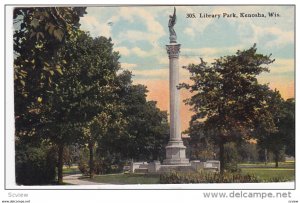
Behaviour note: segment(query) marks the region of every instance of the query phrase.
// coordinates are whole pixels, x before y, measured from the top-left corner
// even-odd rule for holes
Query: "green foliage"
[[[39,40],[39,38],[45,38],[47,34],[60,41],[67,35],[72,35],[74,29],[76,29],[80,26],[79,22],[79,18],[85,14],[86,7],[34,7],[36,8],[30,7],[26,8],[15,8],[13,16],[15,24],[16,22],[19,26],[19,30],[26,33],[28,32],[33,40]]]
[[[98,174],[105,174],[118,173],[122,172],[123,163],[121,160],[117,160],[113,157],[99,157],[101,158],[96,158],[95,163],[95,173]]]
[[[243,142],[241,142],[236,145],[238,153],[239,157],[239,162],[241,162],[246,163],[244,162],[252,163],[259,162],[259,151],[256,143]]]
[[[80,162],[78,164],[78,168],[83,175],[88,175],[89,171],[89,168],[88,163],[87,163],[82,160],[80,160]]]
[[[20,146],[18,145],[16,149],[16,183],[20,185],[41,185],[50,184],[54,183],[56,175],[56,156],[53,152],[53,148],[46,145],[41,145],[43,146],[38,147],[31,145],[26,145]]]
[[[203,171],[190,173],[178,172],[173,171],[173,172],[161,174],[160,177],[160,183],[163,184],[177,184],[200,183],[248,183],[271,182],[283,182],[292,181],[290,180],[292,179],[287,176],[278,176],[275,174],[272,176],[263,176],[262,177],[260,173],[255,173],[252,171],[244,172],[240,173],[229,173],[227,172],[223,174],[218,173],[204,172]]]
[[[295,179],[295,170],[290,168],[274,168],[274,164],[272,164],[272,166],[265,167],[265,166],[260,167],[256,165],[250,166],[246,168],[242,168],[241,174],[250,174],[254,175],[259,178],[260,182],[279,182],[294,181]]]
[[[89,34],[79,30],[79,19],[85,12],[85,8],[48,7],[50,8],[40,7],[36,8],[15,8],[14,13],[15,26],[14,41],[15,61],[14,65],[15,79],[15,103],[16,135],[18,139],[36,143],[47,141],[58,148],[58,180],[62,184],[62,168],[64,162],[69,164],[73,161],[67,146],[78,144],[89,149],[87,156],[89,160],[82,160],[81,167],[83,171],[88,170],[92,173],[106,173],[120,170],[122,164],[129,159],[161,159],[168,135],[167,113],[158,109],[155,102],[146,100],[146,87],[141,85],[133,85],[131,79],[131,73],[127,71],[117,74],[120,69],[119,54],[113,50],[112,39],[103,37],[92,38]],[[98,158],[93,158],[96,150]],[[88,163],[88,168],[84,165]]]
[[[23,140],[28,140],[28,137],[35,142],[41,142],[44,140],[51,141],[56,144],[59,144],[59,181],[62,176],[61,172],[62,170],[63,143],[71,143],[77,136],[67,136],[71,134],[74,135],[79,134],[77,129],[70,131],[71,124],[64,121],[67,115],[61,116],[59,120],[55,117],[61,112],[58,104],[63,95],[57,96],[58,91],[61,87],[59,81],[65,70],[67,62],[64,58],[69,55],[63,50],[68,42],[76,39],[79,32],[79,19],[85,12],[85,8],[47,7],[48,8],[38,7],[35,8],[30,7],[26,8],[14,8],[14,15],[14,67],[15,115],[16,136]],[[54,99],[57,103],[53,103]]]
[[[40,120],[40,130],[45,138],[50,140],[59,146],[62,147],[76,143],[91,145],[91,151],[96,140],[103,132],[98,130],[105,130],[106,120],[110,118],[112,112],[117,108],[115,104],[118,97],[114,92],[116,88],[114,82],[116,78],[116,73],[119,68],[118,60],[119,56],[113,51],[113,45],[110,38],[100,37],[94,39],[82,31],[75,39],[71,39],[66,42],[64,47],[61,51],[65,57],[66,64],[61,66],[63,74],[53,80],[55,86],[48,92],[44,92],[44,98],[46,98],[41,107],[40,115],[44,118]],[[97,130],[97,124],[103,128]],[[58,155],[61,156],[62,149]],[[60,169],[63,164],[59,164]],[[115,121],[118,119],[112,119]]]
[[[240,172],[240,170],[238,166],[238,162],[240,158],[239,154],[238,153],[237,148],[235,144],[236,143],[226,143],[224,147],[224,151],[225,157],[224,161],[225,163],[225,167],[226,171],[231,172]]]
[[[190,157],[191,160],[199,160],[203,161],[216,159],[217,152],[214,145],[213,141],[208,138],[205,134],[202,127],[199,127],[204,124],[197,121],[192,124],[194,125],[190,125],[189,130],[185,133],[189,134],[190,138],[188,144],[188,148],[191,152]]]
[[[47,7],[48,8],[38,7],[14,8],[14,34],[13,38],[14,42],[14,77],[16,130],[26,134],[32,130],[32,126],[38,125],[40,120],[40,108],[46,99],[45,94],[50,91],[54,84],[52,80],[62,74],[61,68],[64,63],[63,56],[60,50],[70,38],[74,38],[79,29],[79,19],[85,12],[85,8]]]
[[[79,149],[79,159],[77,163],[78,164],[78,168],[82,174],[87,175],[88,175],[89,171],[89,152],[87,147],[83,147]]]
[[[256,135],[258,142],[259,147],[262,149],[266,149],[274,153],[274,159],[276,163],[276,167],[278,167],[278,163],[282,158],[284,154],[284,150],[290,155],[295,155],[295,99],[289,99],[285,101],[282,99],[278,91],[274,90],[276,91],[270,95],[270,100],[268,108],[268,112],[272,112],[271,118],[272,117],[274,121],[275,119],[276,131],[269,132],[265,127],[265,123],[260,121],[256,130]]]
[[[188,105],[192,106],[194,113],[190,122],[190,130],[197,131],[205,135],[208,140],[218,145],[220,150],[221,173],[224,168],[224,144],[232,141],[237,142],[244,139],[249,139],[252,134],[258,119],[262,118],[265,122],[265,126],[270,132],[276,130],[274,121],[269,111],[267,111],[269,94],[269,87],[258,83],[257,76],[262,73],[268,71],[268,65],[274,62],[269,56],[256,53],[257,50],[255,45],[249,49],[242,51],[237,51],[236,55],[222,57],[216,60],[210,66],[201,59],[200,64],[189,64],[186,68],[191,74],[190,78],[193,84],[188,84],[184,83],[179,85],[179,88],[184,88],[193,93],[193,96],[185,101]],[[191,133],[192,136],[202,136],[197,133]]]
[[[284,109],[283,107],[284,113],[284,118],[280,120],[280,125],[279,130],[282,136],[284,136],[285,149],[285,153],[288,155],[296,157],[295,156],[295,99],[293,98],[289,98],[291,99],[287,99],[284,103]]]
[[[77,164],[76,166],[74,165],[72,166],[64,166],[63,171],[64,176],[69,175],[79,174],[81,173],[80,170],[79,171]]]
[[[105,154],[101,153],[99,148],[96,144],[96,146],[94,150],[95,155],[93,158],[93,169],[92,173],[97,175],[101,174],[116,173],[121,172],[124,163],[117,154],[113,151],[110,153]],[[89,147],[82,147],[80,150],[80,155],[78,163],[78,169],[85,175],[90,175],[91,171],[90,165],[91,158],[89,155]]]
[[[121,112],[112,117],[117,118],[123,118],[116,122],[112,123],[105,134],[99,138],[97,151],[98,155],[103,158],[108,157],[114,159],[113,163],[121,166],[123,162],[133,159],[138,160],[154,160],[163,158],[164,148],[168,140],[168,130],[167,113],[158,109],[155,101],[146,101],[146,96],[147,90],[145,86],[141,85],[133,85],[131,79],[132,75],[129,71],[125,71],[118,75],[118,79],[117,84],[119,88],[117,91],[120,106],[116,112]]]
[[[84,143],[88,143],[88,147],[90,152],[87,156],[91,157],[84,163],[89,163],[90,174],[104,174],[122,171],[124,164],[132,159],[139,160],[150,160],[163,159],[164,153],[164,147],[168,140],[168,130],[167,113],[159,110],[156,106],[156,102],[146,100],[146,94],[147,90],[144,85],[132,85],[131,74],[129,71],[124,71],[117,76],[115,93],[118,100],[111,99],[109,104],[105,105],[101,113],[95,116],[84,128]]]
[[[52,123],[59,132],[50,137],[57,142],[73,142],[72,138],[77,137],[73,135],[78,134],[77,138],[81,137],[83,127],[87,127],[91,121],[102,112],[111,107],[115,99],[114,88],[114,80],[116,77],[116,71],[119,69],[118,56],[113,52],[111,40],[104,37],[100,37],[94,39],[87,34],[81,33],[76,40],[67,41],[64,50],[66,58],[67,64],[63,65],[62,68],[64,74],[55,80],[56,86],[48,93],[44,93],[49,98],[44,103],[42,108],[48,128]]]
[[[68,166],[68,168],[72,168],[72,164],[77,163],[79,159],[80,155],[78,154],[80,153],[79,150],[79,146],[76,144],[72,145],[70,145],[65,147],[64,149],[63,156],[63,160],[64,164]]]
[[[173,171],[173,172],[161,174],[160,179],[160,183],[163,184],[177,184],[198,183],[255,183],[259,182],[258,178],[253,175],[244,175],[237,173],[225,173],[222,175],[219,173],[199,172],[189,173],[177,172]]]

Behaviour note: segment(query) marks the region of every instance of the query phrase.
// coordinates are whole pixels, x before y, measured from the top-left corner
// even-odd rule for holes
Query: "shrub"
[[[224,167],[226,171],[233,173],[237,172],[241,172],[241,171],[238,167],[238,162],[240,158],[241,158],[239,152],[238,154],[237,148],[235,143],[226,143],[224,147],[224,159],[225,165]]]
[[[88,175],[89,171],[89,167],[87,163],[82,160],[81,160],[78,165],[78,168],[82,174],[87,175]]]
[[[29,145],[19,147],[21,146],[16,146],[16,183],[20,185],[40,185],[51,184],[55,181],[56,173],[56,163],[55,150],[47,146],[34,147]]]
[[[236,173],[236,172],[240,173],[241,171],[241,170],[238,166],[237,162],[234,162],[230,163],[226,163],[225,166],[225,170],[232,173]]]
[[[285,182],[290,181],[290,179],[286,177],[271,177],[273,178],[265,179],[261,179],[261,182]]]
[[[196,172],[191,173],[187,173],[177,172],[173,171],[173,172],[162,174],[160,176],[160,183],[165,184],[174,184],[195,183],[254,183],[259,182],[258,178],[253,175],[243,175],[239,173],[225,173],[222,175],[218,173]]]

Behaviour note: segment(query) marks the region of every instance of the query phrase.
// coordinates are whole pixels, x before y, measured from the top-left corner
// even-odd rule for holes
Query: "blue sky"
[[[237,49],[243,49],[251,47],[256,42],[259,52],[266,54],[272,53],[274,58],[278,61],[282,60],[293,60],[294,54],[294,21],[293,14],[295,9],[291,6],[186,6],[177,6],[177,24],[174,26],[178,37],[178,42],[182,44],[181,55],[181,65],[198,62],[198,55],[208,61],[221,56],[235,53]],[[101,35],[111,37],[115,45],[115,49],[119,51],[121,55],[121,61],[124,68],[128,68],[135,72],[135,78],[140,79],[152,77],[154,79],[166,79],[167,74],[161,75],[159,70],[168,68],[168,61],[165,46],[168,42],[168,15],[172,13],[174,7],[170,6],[140,7],[89,7],[87,10],[87,15],[81,19],[82,29],[89,31],[94,37]],[[194,19],[186,18],[186,13],[193,13],[197,14],[202,13],[214,14],[233,13],[239,14],[240,12],[249,13],[262,13],[275,12],[280,14],[280,17],[272,18],[230,18],[210,19],[196,18]],[[274,64],[275,73],[279,71],[293,78],[293,67],[283,67],[283,62]],[[145,70],[153,70],[150,74],[146,74]]]
[[[188,65],[190,63],[199,63],[199,57],[201,57],[206,61],[211,62],[216,58],[227,55],[233,54],[238,50],[248,49],[255,43],[257,44],[258,52],[264,54],[268,55],[272,52],[272,57],[277,60],[270,67],[270,73],[263,74],[259,78],[262,83],[269,83],[271,88],[278,88],[284,98],[294,97],[294,6],[176,6],[177,12],[177,22],[174,28],[177,34],[177,42],[181,44],[180,66]],[[169,42],[168,24],[169,16],[173,11],[173,6],[135,6],[121,7],[91,7],[87,8],[87,14],[81,20],[81,28],[89,32],[93,37],[100,36],[111,37],[113,41],[115,50],[120,52],[121,58],[120,60],[122,68],[131,70],[134,75],[134,82],[144,84],[148,86],[149,92],[148,97],[158,101],[158,105],[163,109],[168,109],[168,100],[162,99],[162,94],[165,98],[168,93],[168,58],[165,47]],[[217,19],[213,18],[198,18],[199,13],[206,14],[212,14],[235,13],[239,16],[240,13],[256,14],[258,13],[266,15],[266,18],[223,18]],[[189,81],[189,73],[183,69],[180,69],[180,81]],[[273,12],[278,13],[281,17],[268,18],[268,12]],[[186,18],[186,13],[195,13],[197,19]],[[189,96],[182,92],[182,99]],[[163,92],[161,89],[167,89]]]

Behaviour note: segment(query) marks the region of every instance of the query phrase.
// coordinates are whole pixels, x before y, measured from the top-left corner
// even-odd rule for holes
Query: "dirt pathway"
[[[65,183],[73,185],[103,185],[106,183],[100,183],[89,181],[84,179],[80,179],[81,176],[82,178],[82,174],[76,174],[72,175],[64,176],[63,181]]]

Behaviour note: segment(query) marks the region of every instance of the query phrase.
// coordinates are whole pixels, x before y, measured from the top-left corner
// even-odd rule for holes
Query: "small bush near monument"
[[[256,176],[248,174],[247,175],[243,175],[238,173],[234,174],[235,173],[226,173],[222,175],[218,173],[197,172],[193,173],[182,173],[173,171],[173,172],[165,174],[160,175],[160,183],[165,184],[174,184],[195,183],[255,183],[259,182],[258,178]]]
[[[276,177],[268,178],[264,179],[254,175],[254,174],[229,173],[225,173],[222,175],[218,173],[199,172],[191,173],[187,173],[172,171],[174,172],[163,174],[161,174],[160,179],[160,183],[163,184],[178,184],[199,183],[248,183],[269,182],[284,182],[289,181],[289,179],[285,177]]]

